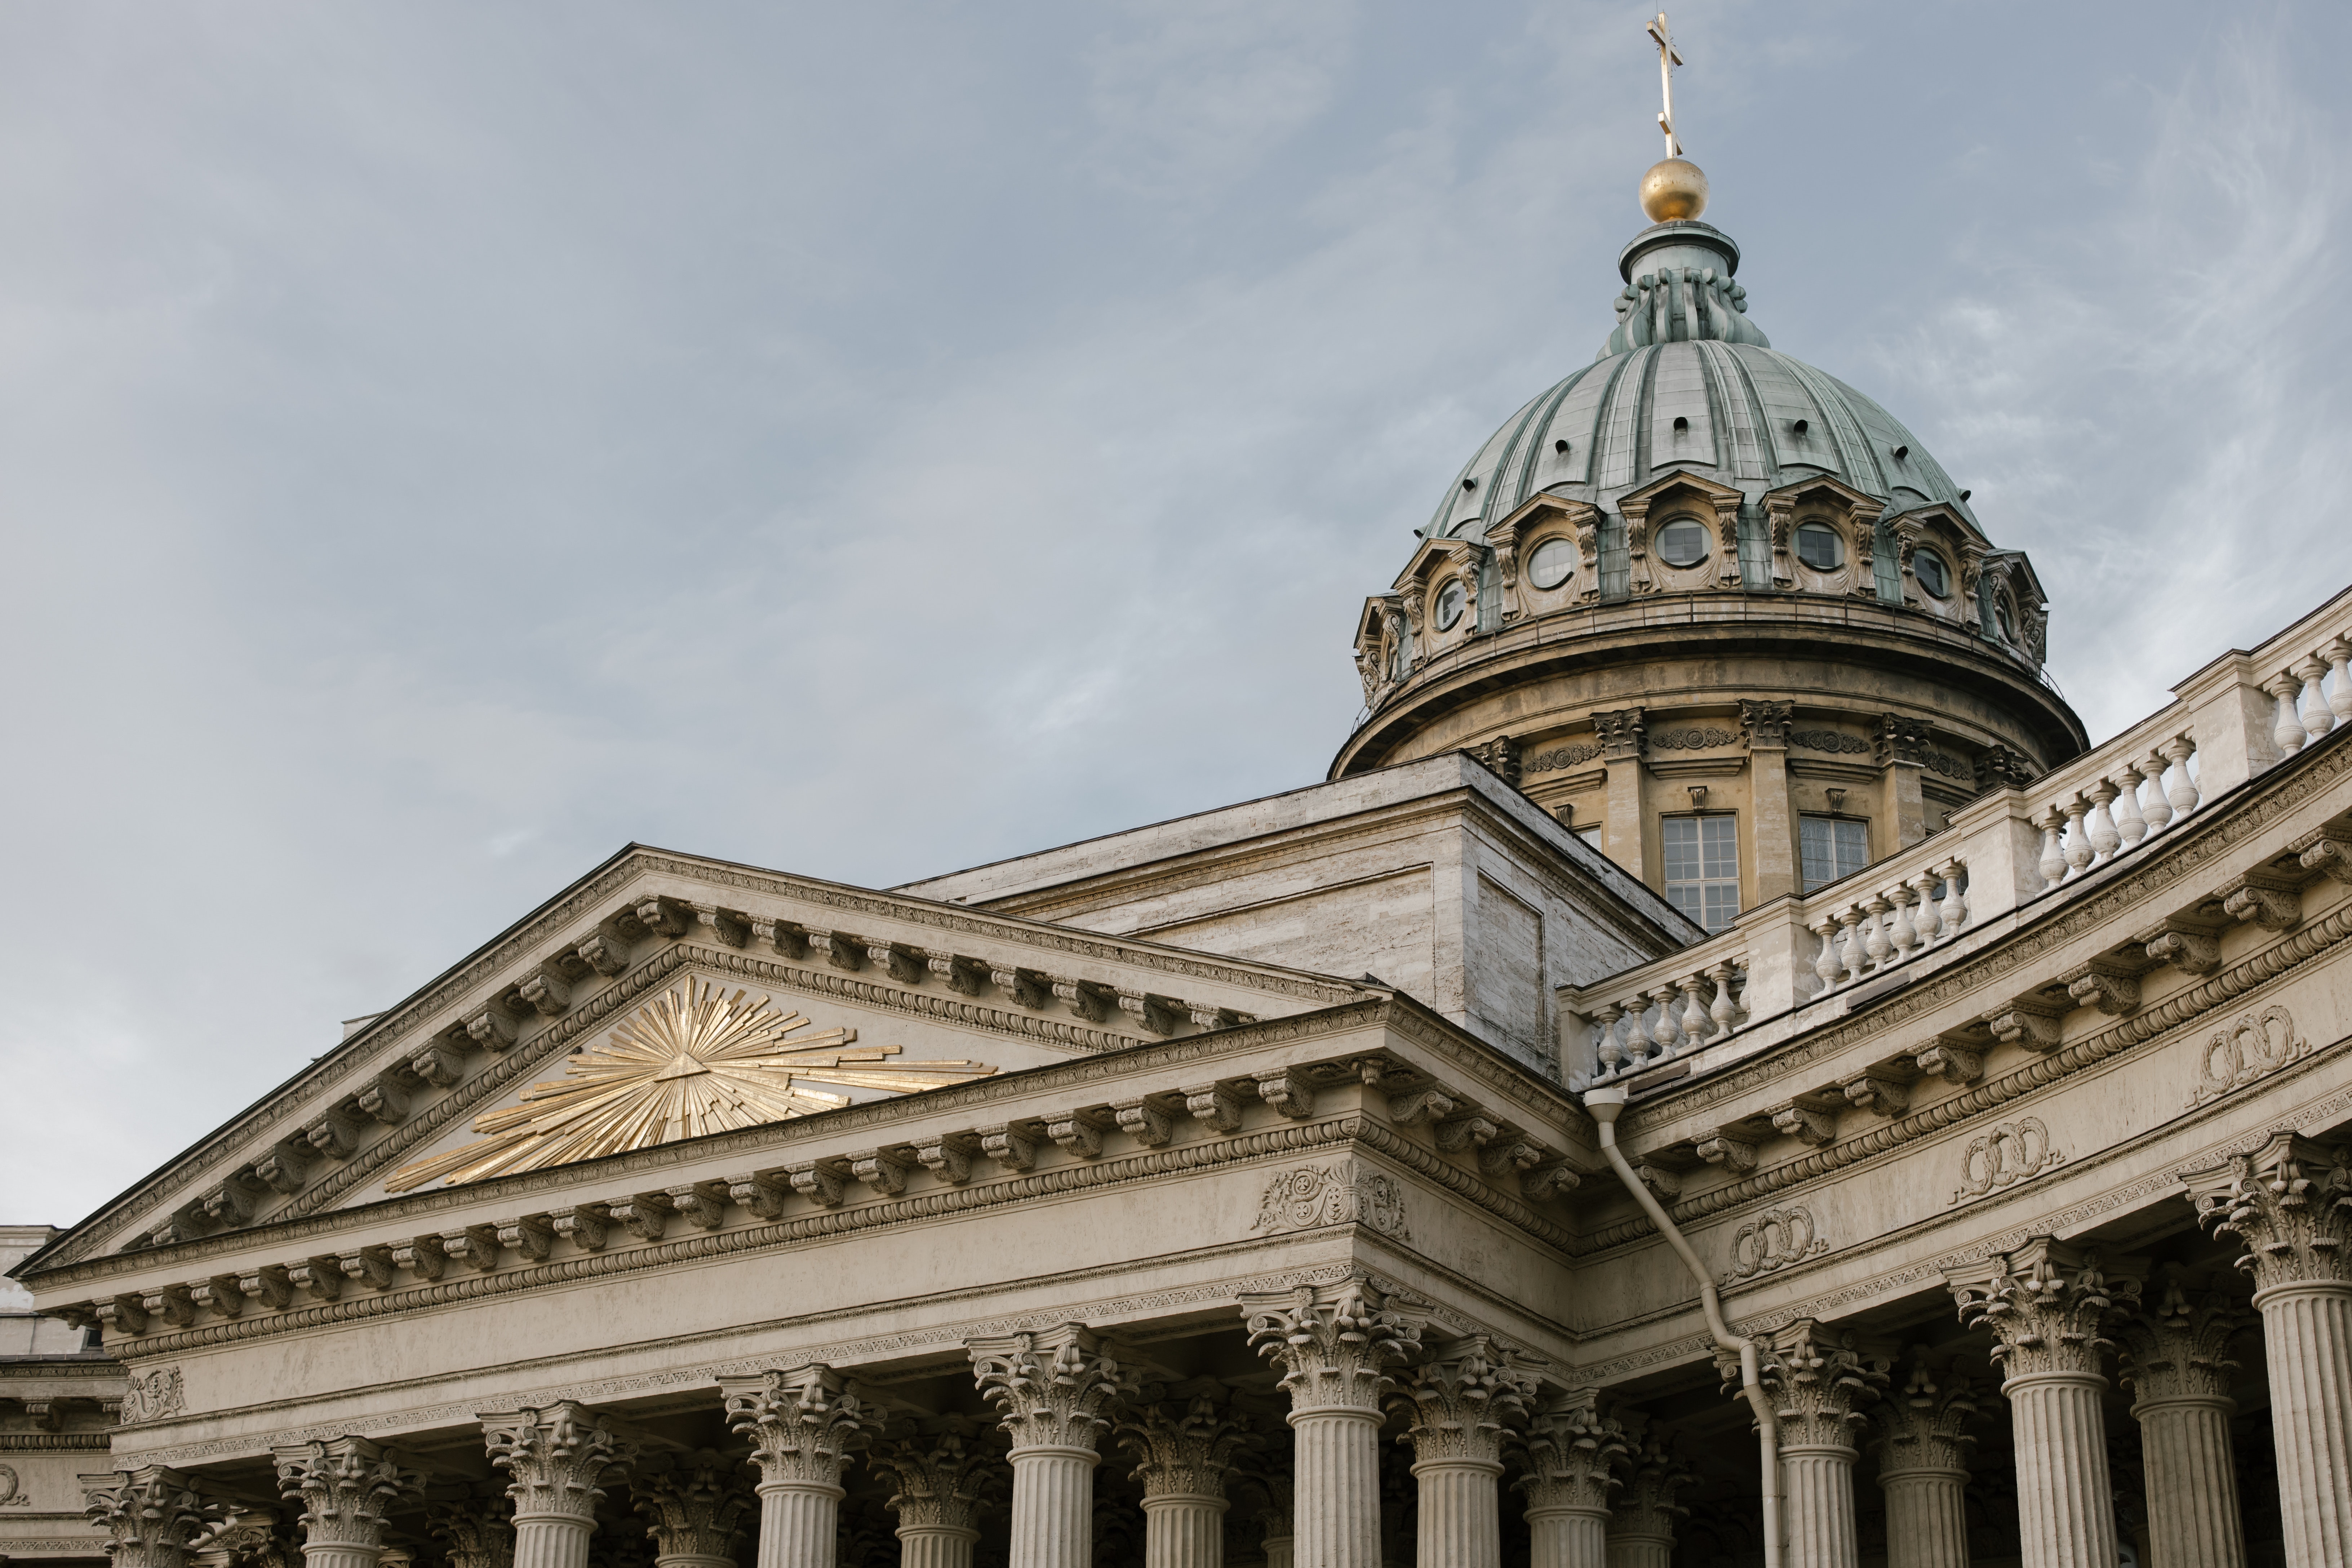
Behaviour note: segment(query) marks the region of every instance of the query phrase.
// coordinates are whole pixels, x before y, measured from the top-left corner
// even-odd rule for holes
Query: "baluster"
[[[2301,682],[2291,673],[2281,673],[2263,684],[2263,689],[2275,699],[2276,708],[2273,739],[2283,754],[2291,754],[2300,750],[2308,737],[2296,713],[2295,700],[2301,690]]]
[[[2322,656],[2331,667],[2332,674],[2328,701],[2331,711],[2337,721],[2352,721],[2352,669],[2347,669],[2347,662],[2352,662],[2352,643],[2340,636],[2331,640],[2322,651]]]
[[[2032,819],[2032,825],[2042,830],[2043,839],[2038,868],[2047,888],[2057,886],[2066,877],[2068,867],[2060,840],[2060,816],[2056,806],[2045,807],[2041,815]]]
[[[1700,989],[1706,978],[1702,972],[1685,977],[1681,983],[1685,1005],[1681,1021],[1682,1031],[1685,1039],[1695,1046],[1706,1040],[1714,1034],[1712,1016],[1700,999]]]
[[[1813,963],[1813,970],[1821,982],[1816,995],[1828,992],[1837,984],[1841,967],[1838,951],[1836,917],[1832,914],[1823,916],[1808,928],[1821,939],[1822,945]]]
[[[2067,818],[2063,851],[2063,858],[2071,876],[2078,876],[2087,869],[2095,858],[2095,851],[2088,837],[2084,820],[2089,803],[2079,794],[2062,807]]]
[[[1911,914],[1912,901],[1907,885],[1899,881],[1881,896],[1890,905],[1891,912],[1885,922],[1888,928],[1888,939],[1895,961],[1906,960],[1919,941]]]
[[[1650,992],[1648,996],[1657,1005],[1658,1017],[1653,1032],[1660,1048],[1660,1058],[1673,1057],[1682,1042],[1675,1014],[1675,1003],[1677,996],[1677,988],[1670,984],[1659,987]]]
[[[2122,846],[2121,835],[2108,809],[2120,792],[2112,781],[2103,778],[2095,783],[2089,793],[2092,805],[2085,826],[2085,837],[2094,852],[2095,863],[2103,863],[2113,856]]]
[[[1710,1013],[1718,1038],[1732,1032],[1738,1016],[1738,1011],[1732,998],[1731,981],[1737,970],[1728,961],[1717,963],[1708,972],[1715,986]]]
[[[1751,1012],[1748,1000],[1748,991],[1752,976],[1748,962],[1742,958],[1732,964],[1733,976],[1737,982],[1737,994],[1733,1000],[1735,1026],[1748,1020]]]
[[[2160,831],[2172,820],[2173,811],[2165,795],[2164,780],[2168,764],[2161,749],[2153,749],[2147,758],[2137,765],[2144,777],[2150,783],[2142,815],[2149,835]]]
[[[1638,992],[1624,1008],[1628,1071],[1632,1070],[1655,1058],[1658,1053],[1647,1019],[1648,1000]]]
[[[2138,794],[2144,776],[2135,763],[2127,761],[2121,765],[2121,786],[2111,805],[2112,817],[2125,847],[2137,846],[2149,831],[2139,808]]]
[[[1942,931],[1937,910],[1935,890],[1937,879],[1931,869],[1913,877],[1910,885],[1916,896],[1913,924],[1920,944],[1923,948],[1937,940]]]
[[[2315,739],[2331,731],[2336,719],[2328,703],[2321,683],[2327,667],[2315,657],[2297,666],[2294,672],[2305,684],[2303,700],[2299,706],[2299,720],[2308,734]]]
[[[1867,960],[1864,937],[1859,929],[1865,913],[1859,905],[1850,905],[1838,912],[1837,918],[1843,936],[1843,959],[1849,981],[1859,981],[1864,975]]]
[[[1625,1051],[1617,1039],[1615,1026],[1623,1016],[1623,1010],[1613,1004],[1604,1004],[1595,1016],[1596,1038],[1596,1059],[1600,1062],[1602,1077],[1613,1076],[1625,1058]]]
[[[2182,736],[2167,742],[2163,749],[2164,754],[2174,763],[2173,775],[2175,782],[2167,792],[2174,820],[2184,818],[2200,805],[2200,794],[2187,766],[2196,748],[2192,738]]]
[[[1940,912],[1943,930],[1948,936],[1956,935],[1965,925],[1970,915],[1964,898],[1963,884],[1966,869],[1965,865],[1956,858],[1947,861],[1940,874],[1946,891]]]
[[[1874,895],[1863,905],[1866,912],[1864,948],[1874,971],[1884,966],[1893,950],[1887,928],[1886,915],[1893,906],[1884,895]]]

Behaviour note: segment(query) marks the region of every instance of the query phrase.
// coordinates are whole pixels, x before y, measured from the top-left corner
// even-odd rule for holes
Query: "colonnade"
[[[751,1445],[756,1487],[746,1496],[740,1462],[641,1443],[628,1426],[573,1403],[482,1415],[488,1461],[507,1477],[506,1499],[434,1506],[431,1522],[454,1568],[585,1568],[604,1489],[625,1475],[661,1568],[730,1568],[744,1531],[756,1528],[755,1568],[835,1568],[845,1467],[861,1460],[887,1477],[905,1568],[971,1568],[982,1512],[1009,1483],[1009,1557],[1013,1568],[1094,1568],[1094,1481],[1108,1436],[1128,1451],[1142,1486],[1147,1568],[1223,1568],[1228,1477],[1246,1466],[1261,1495],[1266,1568],[1382,1568],[1379,1442],[1389,1415],[1401,1415],[1416,1485],[1418,1568],[1501,1568],[1503,1475],[1515,1460],[1534,1568],[1667,1568],[1689,1472],[1640,1420],[1604,1415],[1591,1390],[1544,1396],[1532,1372],[1481,1337],[1423,1346],[1414,1323],[1360,1280],[1242,1300],[1248,1338],[1279,1373],[1292,1439],[1288,1467],[1218,1384],[1151,1385],[1083,1324],[969,1342],[977,1389],[997,1409],[1009,1450],[951,1419],[889,1425],[832,1368],[815,1364],[720,1381],[727,1423]],[[2147,1568],[2242,1568],[2247,1556],[2229,1437],[2231,1345],[2259,1317],[2265,1338],[2286,1554],[2291,1568],[2335,1568],[2352,1555],[2352,1173],[2303,1139],[2285,1136],[2191,1186],[2205,1224],[2244,1243],[2253,1310],[2188,1277],[2044,1237],[1946,1277],[1963,1321],[1990,1332],[2010,1412],[2023,1562],[2031,1568],[2112,1568],[2120,1559],[2103,1418],[2111,1352],[2132,1394],[2146,1479]],[[1780,1415],[1789,1568],[1859,1568],[1853,1477],[1864,1441],[1875,1444],[1892,1568],[1965,1568],[1970,1422],[1994,1397],[1924,1352],[1902,1357],[1833,1325],[1803,1319],[1759,1340],[1759,1362]],[[283,1494],[300,1500],[305,1568],[381,1568],[387,1514],[415,1508],[423,1479],[369,1438],[348,1436],[275,1450]],[[115,1568],[184,1568],[209,1516],[196,1487],[178,1472],[152,1468],[83,1478],[93,1517],[111,1527]]]

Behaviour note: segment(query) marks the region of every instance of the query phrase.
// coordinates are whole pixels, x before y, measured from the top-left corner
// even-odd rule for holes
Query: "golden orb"
[[[1697,165],[1677,156],[1657,163],[1645,173],[1639,186],[1641,206],[1654,224],[1697,218],[1705,208],[1709,192],[1706,178]]]

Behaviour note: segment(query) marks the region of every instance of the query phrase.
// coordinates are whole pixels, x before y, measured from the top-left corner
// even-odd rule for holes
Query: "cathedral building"
[[[1695,166],[1673,156],[1644,179],[1645,226],[1592,300],[1600,353],[1514,413],[1460,471],[1353,631],[1368,708],[1319,784],[888,889],[632,845],[549,900],[69,1230],[5,1233],[21,1290],[0,1375],[0,1553],[138,1568],[1501,1568],[2342,1567],[2352,1549],[2352,591],[2246,650],[2193,646],[2165,706],[2097,746],[2042,669],[2047,601],[2035,568],[1903,425],[1858,389],[1773,347]]]

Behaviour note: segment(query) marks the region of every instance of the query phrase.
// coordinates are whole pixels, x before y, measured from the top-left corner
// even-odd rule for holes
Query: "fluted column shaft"
[[[1853,1477],[1857,1450],[1841,1444],[1791,1445],[1781,1449],[1787,1499],[1784,1513],[1787,1568],[1858,1568],[1859,1560]]]
[[[2024,1568],[2115,1568],[2119,1557],[2102,1411],[2105,1377],[2091,1373],[2049,1372],[2008,1379],[2001,1387],[2011,1403]]]
[[[1147,1496],[1141,1503],[1146,1519],[1145,1568],[1223,1568],[1223,1519],[1229,1507],[1223,1497],[1197,1494],[1165,1493]]]
[[[1445,1459],[1416,1463],[1412,1469],[1418,1482],[1416,1562],[1418,1568],[1501,1568],[1497,1479],[1503,1468],[1499,1461]]]
[[[901,1568],[971,1568],[974,1546],[981,1533],[976,1528],[950,1526],[908,1525],[902,1523],[896,1531],[901,1545]]]
[[[2146,1485],[2151,1568],[2244,1568],[2246,1555],[2229,1424],[2236,1405],[2229,1398],[2211,1395],[2184,1395],[2138,1401],[2131,1412],[2140,1423],[2142,1464]]]
[[[1305,1568],[1381,1568],[1378,1443],[1381,1416],[1376,1409],[1324,1406],[1292,1410],[1286,1418],[1295,1432],[1294,1558]]]
[[[1671,1532],[1662,1533],[1651,1529],[1620,1528],[1607,1535],[1607,1568],[1673,1568],[1675,1538]]]
[[[1289,1535],[1264,1537],[1261,1546],[1266,1568],[1295,1568],[1295,1538]]]
[[[730,1556],[696,1552],[657,1553],[655,1558],[656,1568],[739,1568],[735,1559]]]
[[[1013,1487],[1010,1533],[1010,1561],[1013,1568],[1092,1568],[1092,1479],[1100,1457],[1092,1449],[1063,1446],[1039,1447],[1012,1449]]]
[[[840,1485],[805,1479],[765,1479],[755,1489],[761,1505],[756,1568],[832,1568],[836,1560],[840,1500],[846,1494]]]
[[[2253,1298],[2263,1326],[2287,1562],[2291,1568],[2336,1568],[2352,1561],[2352,1284],[2330,1280],[2284,1285],[2261,1291]]]
[[[363,1545],[344,1542],[306,1542],[303,1550],[304,1568],[375,1568],[384,1552],[381,1545]]]
[[[595,1527],[595,1520],[569,1513],[536,1512],[526,1514],[519,1511],[515,1516],[515,1568],[587,1568],[590,1538]]]
[[[1606,1568],[1608,1558],[1607,1535],[1608,1510],[1562,1506],[1529,1509],[1526,1514],[1530,1534],[1530,1568]]]
[[[1966,1525],[1965,1490],[1969,1477],[1966,1468],[1949,1467],[1880,1472],[1879,1481],[1885,1503],[1887,1543],[1887,1568],[1969,1568]]]

